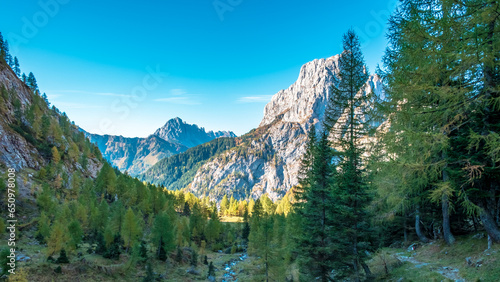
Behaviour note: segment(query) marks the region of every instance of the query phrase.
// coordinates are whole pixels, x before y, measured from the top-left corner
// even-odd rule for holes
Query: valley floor
[[[494,245],[488,250],[487,238],[479,233],[479,235],[462,237],[458,237],[455,245],[449,247],[441,240],[421,245],[417,243],[415,249],[409,248],[384,248],[372,255],[369,265],[379,281],[497,281],[500,276],[500,245]],[[20,279],[16,281],[142,281],[146,275],[145,264],[140,264],[136,267],[127,268],[128,255],[122,254],[119,260],[110,260],[94,254],[82,254],[86,247],[84,243],[81,248],[69,254],[70,264],[60,264],[62,273],[57,273],[56,268],[60,265],[46,262],[45,246],[38,245],[37,241],[26,236],[20,239],[19,245],[17,270],[23,269],[15,275],[18,279],[24,276],[27,280]],[[260,259],[243,253],[228,254],[221,252],[206,251],[207,259],[215,265],[216,281],[264,281],[264,265]],[[196,267],[190,266],[187,257],[183,263],[175,262],[173,253],[166,262],[161,262],[155,259],[150,259],[156,277],[163,281],[207,281],[208,266],[200,262]]]

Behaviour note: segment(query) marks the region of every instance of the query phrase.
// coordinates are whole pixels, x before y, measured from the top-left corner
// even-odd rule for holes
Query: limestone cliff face
[[[208,195],[212,198],[219,200],[225,194],[233,194],[237,197],[258,197],[266,192],[274,200],[282,196],[292,187],[298,184],[297,177],[302,157],[305,151],[305,145],[308,131],[312,124],[320,125],[323,120],[325,110],[334,76],[338,69],[338,55],[325,59],[317,59],[305,64],[301,69],[297,81],[288,88],[275,94],[264,110],[264,116],[258,128],[243,136],[239,145],[215,157],[210,161],[204,164],[197,172],[192,183],[188,186],[188,190],[199,195]],[[380,96],[381,84],[378,76],[371,76],[367,82],[369,91],[376,91]]]

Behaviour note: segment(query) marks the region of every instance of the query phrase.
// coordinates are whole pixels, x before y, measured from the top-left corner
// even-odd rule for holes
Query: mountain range
[[[92,143],[96,144],[101,151],[105,159],[122,171],[126,171],[133,176],[140,174],[144,172],[160,160],[185,151],[189,148],[205,143],[220,137],[235,137],[236,135],[230,131],[205,131],[204,128],[194,124],[188,124],[178,117],[169,120],[152,134],[145,138],[136,137],[132,138],[120,136],[92,134],[84,131],[87,137]]]
[[[338,68],[339,55],[325,59],[317,59],[302,65],[297,81],[287,88],[276,93],[264,109],[264,117],[257,128],[242,136],[234,139],[235,146],[222,150],[211,150],[218,153],[198,159],[192,157],[197,154],[190,153],[190,157],[184,159],[190,159],[190,166],[184,169],[188,172],[180,178],[170,177],[166,172],[173,171],[178,162],[169,161],[170,157],[160,161],[138,178],[169,187],[184,188],[198,196],[207,196],[214,200],[219,200],[226,194],[232,195],[236,198],[257,198],[266,193],[274,200],[280,198],[292,187],[298,184],[298,175],[307,137],[307,133],[313,124],[320,128],[324,117],[331,86]],[[382,85],[378,76],[372,74],[367,81],[367,91],[373,91],[377,95],[382,95]],[[185,152],[175,158],[180,158]]]

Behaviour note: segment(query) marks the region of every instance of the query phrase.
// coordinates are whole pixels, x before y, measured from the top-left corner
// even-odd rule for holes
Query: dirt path
[[[465,282],[465,280],[459,276],[458,271],[459,273],[459,270],[455,268],[446,266],[442,267],[433,267],[434,271],[442,275],[447,278],[452,280],[456,282]],[[406,261],[411,263],[415,265],[416,268],[420,268],[427,265],[434,266],[434,265],[429,263],[421,262],[412,257],[407,257],[409,256],[404,255],[404,253],[398,253],[394,256],[402,262]]]

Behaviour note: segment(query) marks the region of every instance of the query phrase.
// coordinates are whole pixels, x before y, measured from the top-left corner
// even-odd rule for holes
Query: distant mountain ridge
[[[84,131],[86,135],[92,143],[96,144],[101,151],[105,159],[122,171],[127,171],[130,175],[135,176],[143,173],[159,161],[163,159],[186,151],[187,149],[220,137],[232,137],[237,136],[232,132],[228,131],[206,132],[204,128],[194,124],[188,124],[178,117],[167,121],[165,125],[158,129],[151,135],[145,138],[136,137],[132,138],[120,136],[92,134]]]
[[[206,132],[203,127],[199,127],[195,124],[188,124],[178,117],[171,119],[163,126],[155,131],[153,135],[157,136],[167,141],[180,144],[190,148],[210,141],[217,138],[222,137],[237,137],[234,133],[230,131],[219,131],[215,132],[211,131]]]

